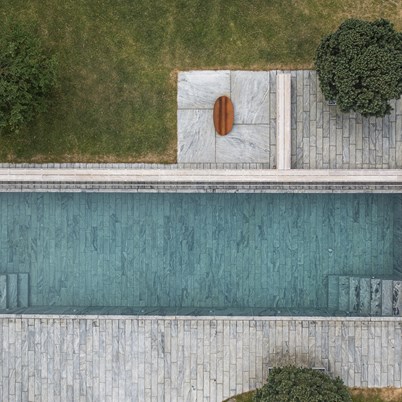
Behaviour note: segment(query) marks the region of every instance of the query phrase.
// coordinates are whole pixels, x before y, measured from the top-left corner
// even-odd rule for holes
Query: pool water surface
[[[401,232],[401,196],[382,194],[191,194],[59,193],[1,193],[0,198],[0,273],[29,273],[30,306],[103,306],[205,308],[326,308],[328,299],[328,275],[392,276],[398,268],[402,251],[396,244]]]

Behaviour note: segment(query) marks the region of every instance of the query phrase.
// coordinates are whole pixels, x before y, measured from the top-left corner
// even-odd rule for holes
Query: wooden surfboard
[[[229,97],[225,96],[220,96],[215,102],[214,108],[213,115],[214,124],[216,132],[221,135],[226,135],[232,130],[234,121],[234,109],[233,104]]]

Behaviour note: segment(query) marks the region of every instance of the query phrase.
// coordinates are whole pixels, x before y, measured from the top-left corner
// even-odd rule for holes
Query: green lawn
[[[66,162],[71,161],[149,161],[174,162],[176,157],[176,74],[178,70],[220,68],[259,69],[312,67],[313,55],[320,38],[336,28],[347,17],[373,18],[384,17],[393,21],[398,29],[402,30],[402,14],[397,6],[400,0],[145,0],[0,0],[1,31],[9,19],[35,23],[45,44],[58,54],[60,83],[52,109],[17,135],[0,134],[0,161]]]

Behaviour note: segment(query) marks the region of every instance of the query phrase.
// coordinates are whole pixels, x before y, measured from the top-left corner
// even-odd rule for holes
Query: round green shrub
[[[354,111],[359,112],[364,116],[374,116],[381,117],[391,112],[390,100],[399,98],[402,94],[402,34],[395,31],[392,24],[388,21],[383,19],[372,22],[354,19],[350,19],[342,23],[337,31],[323,38],[316,52],[315,64],[319,78],[321,90],[327,100],[335,100],[343,112]]]
[[[14,26],[1,34],[0,41],[0,131],[2,128],[16,133],[20,127],[30,122],[38,113],[46,110],[50,94],[56,83],[56,61],[54,56],[49,56],[42,46],[39,38],[30,31],[18,25]]]
[[[257,390],[253,397],[253,402],[347,402],[352,402],[350,394],[340,378],[332,379],[326,374],[316,370],[291,366],[279,368],[275,368],[271,370],[266,384],[261,388]]]

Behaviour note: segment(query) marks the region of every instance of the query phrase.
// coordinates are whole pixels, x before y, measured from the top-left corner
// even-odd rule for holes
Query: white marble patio
[[[275,166],[276,141],[275,136],[275,106],[275,86],[270,85],[270,72],[236,71],[220,70],[218,71],[192,71],[179,73],[178,82],[178,110],[177,114],[178,128],[178,163],[266,163]],[[222,95],[230,96],[234,106],[234,125],[232,131],[227,135],[223,137],[215,132],[213,121],[213,109],[216,99]]]

